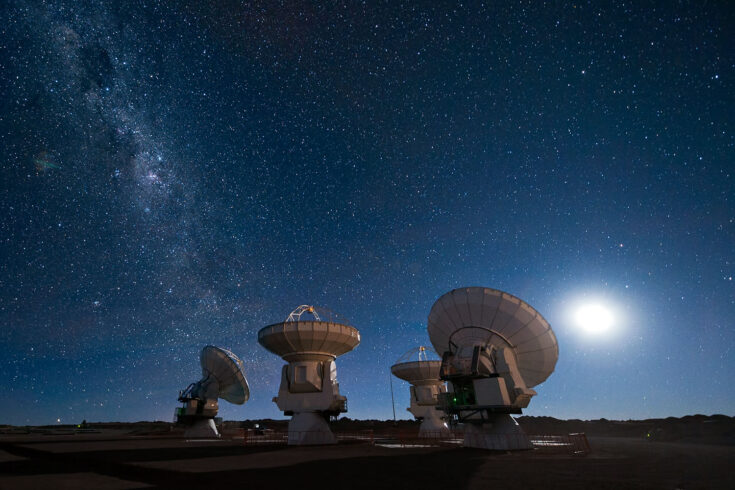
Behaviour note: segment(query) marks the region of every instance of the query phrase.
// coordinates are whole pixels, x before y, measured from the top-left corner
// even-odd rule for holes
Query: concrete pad
[[[396,454],[390,449],[371,446],[360,445],[351,447],[328,446],[316,447],[290,447],[277,451],[205,458],[158,461],[149,462],[145,461],[131,463],[143,467],[169,470],[179,472],[206,472],[273,468],[284,467],[312,461],[330,460],[339,460],[377,456],[387,456]],[[432,452],[438,448],[423,449],[423,451]],[[410,454],[415,451],[404,450],[404,454]]]
[[[101,451],[111,451],[149,449],[160,449],[190,447],[205,445],[215,445],[220,446],[224,444],[237,445],[242,445],[242,442],[222,441],[217,440],[211,441],[207,441],[176,439],[132,439],[128,439],[101,441],[78,440],[59,442],[38,442],[22,444],[23,447],[55,453],[62,453],[86,451],[100,452]]]
[[[152,486],[141,482],[129,481],[93,473],[63,473],[59,474],[26,475],[18,476],[0,477],[0,489],[13,489],[22,490],[27,489],[32,490],[44,488],[52,488],[55,490],[75,490],[83,488],[92,488],[102,490],[121,490],[151,487]]]

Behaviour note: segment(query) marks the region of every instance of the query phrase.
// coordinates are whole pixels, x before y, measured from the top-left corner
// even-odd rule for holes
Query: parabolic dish
[[[203,377],[212,376],[217,379],[219,386],[219,393],[218,397],[224,399],[233,404],[243,404],[249,399],[249,386],[241,369],[242,361],[229,351],[213,346],[205,346],[201,352],[200,359]]]
[[[263,347],[288,361],[293,360],[316,358],[335,358],[352,350],[360,343],[360,335],[358,330],[351,326],[332,322],[316,321],[292,321],[290,322],[281,322],[264,327],[258,333],[258,341]]]
[[[521,376],[528,387],[532,387],[541,383],[552,373],[558,358],[558,346],[556,338],[550,326],[540,313],[523,301],[513,295],[494,289],[479,287],[470,287],[453,290],[441,296],[432,306],[428,319],[428,331],[430,339],[437,352],[441,353],[450,350],[450,342],[458,347],[482,344],[489,344],[500,348],[508,346],[513,348]]]
[[[432,381],[437,382],[440,378],[441,361],[435,360],[421,360],[419,361],[412,361],[399,363],[392,366],[391,369],[392,374],[399,378],[411,383],[415,383],[423,381]]]

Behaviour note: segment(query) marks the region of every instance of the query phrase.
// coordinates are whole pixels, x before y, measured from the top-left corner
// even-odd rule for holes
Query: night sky
[[[305,303],[326,307],[348,318],[362,333],[361,346],[337,360],[338,378],[352,418],[392,418],[388,368],[406,351],[427,342],[426,321],[432,302],[452,288],[478,285],[504,290],[527,301],[548,319],[559,339],[559,364],[524,413],[565,418],[641,418],[720,413],[735,415],[735,169],[735,10],[728,1],[549,3],[496,1],[481,6],[431,2],[110,2],[2,1],[0,16],[0,387],[3,397],[0,424],[172,419],[178,391],[200,377],[198,353],[207,343],[230,348],[243,359],[252,397],[244,407],[220,403],[225,420],[282,416],[275,405],[282,361],[257,344],[256,331]],[[574,325],[574,308],[590,302],[605,304],[615,319],[608,333],[594,336]],[[408,419],[408,385],[395,379],[397,416]]]

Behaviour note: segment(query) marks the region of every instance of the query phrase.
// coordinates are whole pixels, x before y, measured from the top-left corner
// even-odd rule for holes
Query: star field
[[[512,3],[419,5],[414,2],[344,2],[318,6],[287,2],[95,2],[85,1],[9,2],[0,5],[0,254],[0,386],[7,399],[0,423],[25,424],[90,421],[172,419],[178,391],[199,377],[198,352],[207,343],[229,348],[243,359],[253,395],[244,408],[221,403],[220,415],[229,420],[281,416],[274,403],[282,361],[257,344],[256,332],[304,303],[327,307],[347,317],[361,331],[362,345],[337,361],[339,383],[353,418],[391,418],[389,366],[408,349],[427,344],[426,317],[435,298],[455,287],[479,285],[505,290],[527,301],[548,319],[559,339],[560,356],[555,373],[541,387],[525,413],[570,418],[640,418],[705,413],[735,414],[735,327],[735,177],[733,11],[726,2]],[[583,298],[601,298],[615,309],[616,327],[611,338],[587,339],[570,323],[569,307]],[[396,412],[408,418],[408,385],[395,379]]]

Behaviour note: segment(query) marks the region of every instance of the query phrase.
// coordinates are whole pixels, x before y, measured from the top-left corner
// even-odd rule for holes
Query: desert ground
[[[242,488],[449,488],[453,489],[524,488],[696,489],[735,488],[735,446],[730,443],[732,419],[713,423],[702,420],[663,419],[659,421],[599,422],[588,436],[591,452],[585,455],[544,451],[495,452],[451,446],[422,447],[417,444],[397,445],[385,436],[385,422],[342,421],[338,426],[351,428],[373,426],[376,435],[373,441],[347,441],[334,446],[290,447],[282,445],[252,446],[243,444],[242,430],[225,430],[221,440],[194,441],[183,438],[182,433],[168,425],[102,424],[87,431],[54,428],[28,431],[11,428],[0,434],[0,489],[73,488],[118,489],[216,486],[220,484],[237,485]],[[551,419],[525,420],[525,428],[553,425]],[[416,426],[406,421],[400,430],[410,430]],[[270,421],[271,426],[280,429],[284,421]],[[556,423],[557,433],[567,426]],[[685,429],[699,423],[699,429]]]

